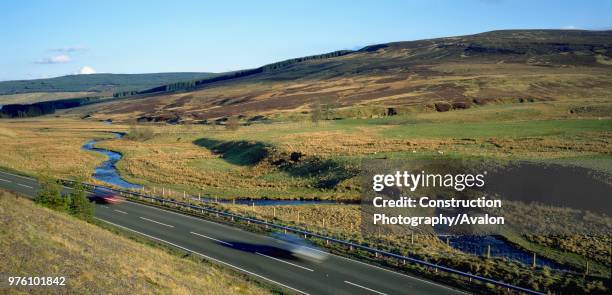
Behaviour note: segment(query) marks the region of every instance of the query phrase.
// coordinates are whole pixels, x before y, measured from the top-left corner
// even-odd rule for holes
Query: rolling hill
[[[24,93],[45,92],[109,92],[149,88],[165,84],[194,79],[200,79],[214,75],[211,73],[200,73],[178,72],[176,73],[127,74],[100,74],[78,75],[71,75],[46,79],[5,81],[0,83],[0,95]]]
[[[87,107],[83,109],[94,118],[102,119],[154,121],[189,121],[202,122],[236,116],[251,118],[289,113],[306,113],[315,105],[320,103],[340,108],[378,108],[400,110],[446,110],[490,103],[543,101],[592,97],[609,98],[612,91],[612,31],[550,30],[506,30],[489,32],[473,35],[372,45],[357,51],[346,51],[285,61],[245,71],[219,75],[208,79],[192,80],[186,88],[174,87],[158,87],[152,91],[126,99]]]

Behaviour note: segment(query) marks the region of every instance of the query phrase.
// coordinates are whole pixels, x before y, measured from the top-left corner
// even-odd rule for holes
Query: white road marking
[[[31,186],[26,185],[22,184],[17,184],[17,185],[28,188],[33,189],[33,187]]]
[[[206,238],[217,242],[225,244],[231,247],[233,247],[234,246],[230,243],[220,240],[214,238],[201,234],[193,232],[190,232],[191,234]]]
[[[383,295],[387,295],[388,294],[372,289],[356,284],[349,281],[344,281],[344,283],[346,283],[350,285],[352,285],[356,287],[363,288],[361,289],[367,290],[371,292]]]
[[[416,280],[425,283],[439,287],[442,287],[449,290],[465,294],[470,294],[466,292],[458,289],[457,289],[441,284],[416,277],[412,276],[389,269],[357,260],[313,248],[307,246],[307,248],[340,258],[348,261],[358,263],[370,267],[378,269],[401,276]],[[219,223],[188,215],[157,207],[150,205],[134,202],[127,200],[127,202],[133,204],[144,207],[154,209],[156,210],[173,214],[212,224],[243,233],[261,237],[260,235],[228,225]],[[281,240],[268,236],[264,236],[264,237],[272,239],[278,242],[281,242]]]
[[[323,253],[330,255],[347,260],[351,262],[359,263],[360,264],[385,271],[398,275],[417,280],[426,283],[436,286],[441,287],[457,292],[465,294],[471,294],[464,291],[430,281],[416,277],[411,276],[406,274],[397,272],[393,270],[384,268],[376,265],[371,264],[339,255],[333,253],[327,252],[317,249],[311,247],[305,246],[307,248]]]
[[[0,177],[0,181],[8,182],[12,182],[9,180],[1,179]]]
[[[163,223],[150,219],[143,217],[138,217],[141,219],[151,222],[159,224],[165,226],[170,227],[174,227],[174,226]]]
[[[220,260],[192,250],[164,240],[159,238],[154,237],[138,231],[122,226],[100,218],[94,217],[99,220],[107,223],[124,229],[130,231],[140,234],[149,238],[163,242],[170,245],[198,255],[205,258],[222,264],[236,269],[251,275],[258,277],[276,284],[294,291],[302,294],[309,295],[308,293],[302,291],[286,285],[263,276],[249,271],[226,262]]]
[[[127,212],[115,209],[114,210],[114,211],[124,214],[129,214]]]
[[[100,206],[106,209],[109,209],[109,207],[105,205],[102,205]]]
[[[300,268],[313,272],[315,270],[305,267],[295,264],[289,262],[273,257],[257,252],[254,252],[257,254],[261,256],[263,256],[280,262],[284,263]]]

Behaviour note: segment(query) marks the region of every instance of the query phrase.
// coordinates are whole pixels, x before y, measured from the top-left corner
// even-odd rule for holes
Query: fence
[[[377,257],[384,256],[396,259],[403,262],[410,262],[422,266],[432,268],[469,279],[492,284],[496,286],[530,294],[545,294],[536,291],[489,278],[473,274],[421,260],[401,255],[359,244],[334,238],[287,226],[273,223],[232,213],[169,199],[152,196],[136,192],[87,183],[82,183],[87,189],[92,190],[96,188],[101,188],[117,192],[124,196],[140,199],[146,199],[159,202],[163,204],[171,204],[203,213],[209,213],[230,218],[233,221],[243,221],[251,224],[261,225],[267,228],[272,228],[305,236],[317,238],[325,241],[335,243],[349,247],[351,249],[360,249],[373,254]],[[60,180],[65,184],[72,184],[76,182],[67,180]]]

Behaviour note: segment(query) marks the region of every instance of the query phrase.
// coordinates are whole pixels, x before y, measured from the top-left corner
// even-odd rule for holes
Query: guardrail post
[[[414,244],[414,232],[411,232],[411,244]]]
[[[536,254],[537,253],[533,252],[533,260],[532,267],[535,268],[536,266]]]
[[[273,210],[273,217],[276,218],[276,208],[274,205]]]
[[[329,245],[329,240],[328,239],[324,240],[326,241],[326,245]]]
[[[487,248],[487,256],[488,260],[490,258],[491,250],[491,245],[488,245]]]

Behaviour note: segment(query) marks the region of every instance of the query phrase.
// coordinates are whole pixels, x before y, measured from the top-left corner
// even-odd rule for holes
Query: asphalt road
[[[268,236],[253,233],[229,226],[145,205],[127,201],[122,203],[110,205],[96,204],[94,214],[97,219],[127,230],[137,233],[181,249],[186,250],[263,280],[268,281],[299,293],[310,294],[459,294],[463,292],[443,285],[350,259],[330,254],[325,260],[320,261],[292,255],[285,242]],[[29,196],[35,196],[38,188],[37,182],[33,179],[0,171],[0,187]]]

